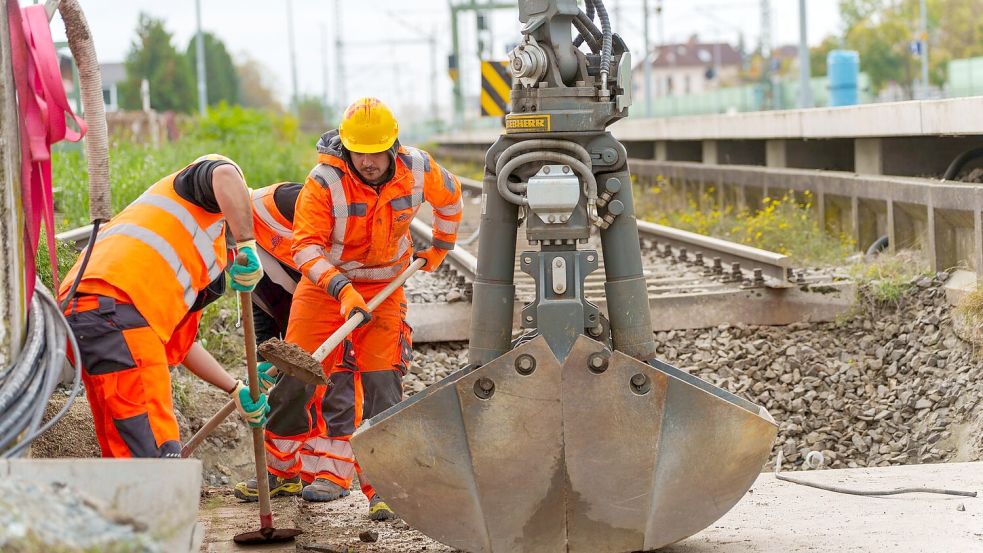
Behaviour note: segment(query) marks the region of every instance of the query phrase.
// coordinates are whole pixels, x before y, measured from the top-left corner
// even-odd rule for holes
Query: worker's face
[[[363,153],[351,152],[352,163],[361,175],[363,177],[369,181],[376,181],[383,177],[388,169],[391,160],[388,151],[376,153]]]

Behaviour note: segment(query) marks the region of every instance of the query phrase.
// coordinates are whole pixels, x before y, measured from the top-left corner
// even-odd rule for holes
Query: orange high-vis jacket
[[[225,234],[226,223],[223,213],[211,213],[179,196],[173,186],[178,172],[161,179],[101,228],[92,249],[91,256],[78,289],[80,293],[96,294],[131,302],[163,341],[168,342],[189,313],[199,293],[222,274],[228,263]],[[68,273],[62,283],[60,295],[66,294],[78,271],[80,260]]]
[[[409,265],[412,253],[412,242],[409,231],[410,223],[424,200],[434,209],[432,246],[448,250],[453,249],[463,212],[460,183],[454,176],[434,162],[426,151],[401,146],[396,153],[393,178],[376,191],[351,172],[340,151],[340,140],[329,132],[319,143],[318,164],[309,175],[296,203],[293,231],[293,259],[299,270],[318,286],[334,296],[350,281],[365,282],[392,280]]]
[[[293,241],[292,223],[279,210],[274,200],[274,193],[287,182],[274,184],[260,189],[250,191],[252,203],[254,230],[254,236],[258,246],[270,254],[286,266],[296,269],[294,264],[292,251]]]

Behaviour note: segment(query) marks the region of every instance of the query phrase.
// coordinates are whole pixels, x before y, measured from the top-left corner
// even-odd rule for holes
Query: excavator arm
[[[624,552],[656,549],[692,535],[717,520],[743,496],[763,466],[778,428],[765,409],[656,360],[647,287],[643,270],[626,150],[605,128],[629,114],[631,57],[623,41],[612,31],[603,0],[586,0],[586,12],[573,0],[519,0],[522,40],[509,57],[513,76],[512,111],[506,118],[504,133],[486,154],[470,341],[470,364],[423,392],[364,423],[351,438],[357,460],[376,488],[407,522],[440,542],[472,552]],[[536,281],[536,300],[521,308],[522,337],[513,341],[515,306],[514,266],[520,237],[519,267]],[[604,269],[606,305],[596,305],[586,299],[583,286],[588,273]]]

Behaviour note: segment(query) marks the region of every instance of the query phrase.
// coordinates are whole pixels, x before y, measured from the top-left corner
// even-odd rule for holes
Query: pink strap
[[[78,142],[86,132],[86,123],[72,112],[63,87],[58,58],[50,32],[49,22],[43,4],[19,9],[17,0],[7,2],[13,67],[19,102],[22,166],[22,199],[25,215],[25,249],[27,300],[29,304],[33,295],[36,268],[34,263],[39,239],[41,221],[44,221],[54,286],[57,291],[58,283],[51,174],[51,145],[64,139]],[[79,127],[79,132],[66,125],[66,116],[71,117]]]

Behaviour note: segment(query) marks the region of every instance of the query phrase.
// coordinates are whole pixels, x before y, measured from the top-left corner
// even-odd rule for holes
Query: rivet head
[[[533,317],[531,315],[527,315],[525,318],[525,319],[527,322],[531,322],[533,321]]]
[[[515,368],[518,373],[522,375],[530,375],[535,369],[537,364],[535,358],[528,354],[522,354],[515,359]]]
[[[588,367],[590,371],[596,374],[599,374],[605,371],[608,367],[608,355],[603,352],[595,352],[588,357]]]
[[[491,379],[483,377],[477,380],[474,385],[474,392],[476,397],[483,400],[489,399],[495,393],[495,383]]]
[[[543,173],[545,174],[549,174],[551,170],[549,166],[545,166],[544,168],[543,166]]]
[[[645,395],[651,390],[651,383],[649,377],[643,374],[639,373],[632,376],[630,380],[630,387],[633,393],[637,395]]]
[[[570,171],[570,167],[565,165],[561,169],[564,174],[568,174]]]
[[[595,257],[594,255],[588,255],[587,257],[587,261],[590,262],[594,262],[596,258]]]

